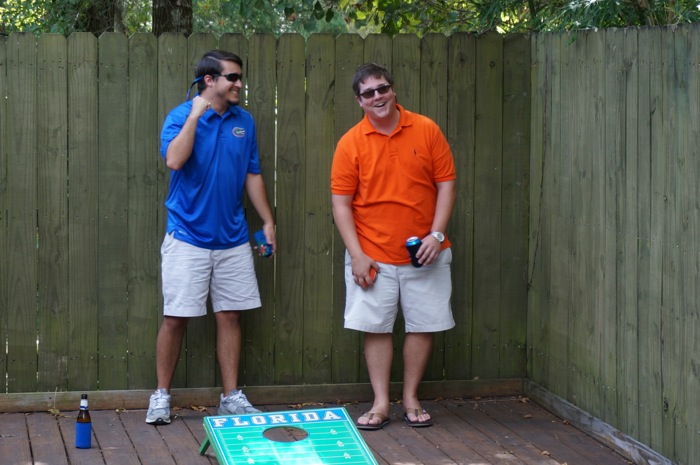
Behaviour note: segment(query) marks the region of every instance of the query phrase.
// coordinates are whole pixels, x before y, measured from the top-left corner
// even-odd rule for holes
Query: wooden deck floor
[[[435,423],[433,427],[416,429],[408,427],[401,421],[403,410],[401,404],[394,404],[391,413],[392,422],[380,431],[363,431],[362,435],[379,464],[406,465],[498,464],[547,465],[628,465],[632,463],[610,449],[533,403],[521,398],[499,398],[470,400],[452,399],[423,402],[423,406],[432,414]],[[93,430],[93,447],[87,451],[74,449],[75,412],[10,413],[0,415],[0,464],[27,465],[58,465],[69,464],[104,465],[218,464],[211,448],[204,457],[199,455],[199,446],[205,436],[202,421],[203,415],[216,415],[215,408],[174,408],[175,417],[169,426],[155,427],[145,424],[145,410],[116,411],[112,410],[91,411]],[[342,404],[354,419],[367,409],[369,404]],[[268,411],[290,410],[299,406],[271,405],[258,408]],[[303,405],[301,408],[318,408],[337,405]]]

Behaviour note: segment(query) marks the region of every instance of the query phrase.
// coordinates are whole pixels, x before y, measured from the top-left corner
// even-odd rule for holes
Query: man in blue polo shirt
[[[161,135],[161,153],[171,173],[170,188],[165,204],[167,211],[167,232],[161,248],[164,316],[157,339],[157,390],[151,395],[146,423],[160,425],[170,423],[170,388],[189,318],[206,315],[206,297],[210,298],[217,325],[217,356],[221,370],[223,388],[219,408],[219,415],[257,413],[238,386],[238,370],[241,347],[240,312],[261,306],[243,203],[245,193],[262,220],[264,234],[274,253],[276,249],[274,221],[261,174],[254,121],[250,114],[238,106],[242,87],[242,60],[236,55],[225,51],[213,50],[203,55],[195,69],[195,79],[198,89],[198,95],[173,109],[167,117]]]

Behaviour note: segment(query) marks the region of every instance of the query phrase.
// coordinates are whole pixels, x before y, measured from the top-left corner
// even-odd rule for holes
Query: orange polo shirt
[[[353,196],[352,208],[359,240],[364,253],[376,261],[398,265],[411,263],[405,244],[407,238],[414,236],[421,238],[429,234],[434,217],[437,197],[436,183],[454,180],[456,176],[453,156],[446,139],[435,122],[424,116],[408,111],[397,105],[400,112],[399,123],[390,136],[376,131],[366,116],[340,139],[336,147],[331,172],[331,194]],[[450,247],[447,238],[443,243],[443,248]]]

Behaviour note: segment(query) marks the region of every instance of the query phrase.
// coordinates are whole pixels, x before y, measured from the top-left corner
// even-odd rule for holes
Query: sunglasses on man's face
[[[214,78],[219,77],[223,77],[227,79],[229,81],[234,83],[240,80],[242,80],[243,75],[238,73],[231,73],[227,74],[215,74],[211,75],[213,79]]]
[[[368,99],[372,98],[375,94],[377,91],[380,95],[384,95],[392,88],[391,84],[385,84],[373,89],[369,89],[364,91],[359,94],[362,98],[367,99]]]

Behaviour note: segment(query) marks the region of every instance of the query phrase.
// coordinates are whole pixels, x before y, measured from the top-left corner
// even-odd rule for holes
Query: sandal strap
[[[418,416],[422,414],[426,414],[427,413],[425,409],[411,408],[407,408],[405,409],[406,413],[411,414],[417,417]]]
[[[365,417],[370,421],[376,417],[378,419],[382,422],[388,419],[389,419],[389,417],[380,412],[367,412],[361,415]]]

